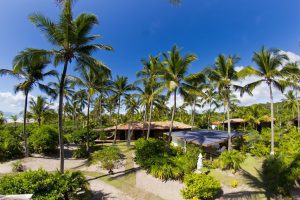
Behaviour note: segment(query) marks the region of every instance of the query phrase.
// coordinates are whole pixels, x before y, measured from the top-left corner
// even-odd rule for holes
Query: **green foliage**
[[[243,163],[246,158],[246,156],[242,153],[236,150],[231,150],[233,151],[225,151],[221,154],[219,158],[220,162],[220,164],[221,168],[226,169],[231,169],[236,170],[240,169],[240,164]]]
[[[44,170],[40,169],[36,171],[31,171],[31,170],[17,174],[11,175],[6,175],[0,178],[0,193],[8,195],[9,194],[33,194],[33,198],[39,200],[48,200],[71,199],[83,199],[77,193],[81,191],[86,193],[88,184],[83,175],[79,172],[68,172],[61,174],[60,172],[50,173]]]
[[[8,128],[0,130],[0,163],[9,159],[18,158],[22,156],[22,152],[21,139],[16,133],[16,132],[11,129]]]
[[[140,166],[144,168],[155,177],[164,180],[183,180],[184,174],[191,173],[196,169],[198,156],[201,150],[198,146],[193,145],[189,145],[186,153],[180,148],[171,147],[170,149],[166,147],[166,143],[161,140],[150,138],[147,140],[143,139],[139,139],[136,143],[136,149],[135,153],[136,157],[136,161]]]
[[[204,174],[199,174],[193,173],[185,176],[184,179],[185,188],[182,189],[181,192],[184,199],[212,199],[216,197],[221,191],[221,187],[220,182],[213,178],[212,176]]]
[[[108,146],[110,147],[105,147],[104,149],[97,151],[92,154],[92,162],[97,163],[99,160],[101,163],[101,167],[107,170],[109,170],[109,172],[113,172],[111,171],[116,168],[120,162],[122,155],[119,148],[115,146]]]
[[[39,153],[43,153],[45,154],[53,152],[57,149],[58,143],[58,136],[57,129],[56,129],[49,125],[44,125],[40,127],[39,127],[33,131],[29,138],[29,144],[32,152]]]
[[[234,188],[238,187],[239,184],[237,180],[235,180],[235,179],[231,181],[230,184],[231,187]]]
[[[10,165],[12,165],[12,171],[15,172],[23,172],[25,169],[25,165],[24,167],[22,163],[19,159],[18,161],[14,162]]]
[[[79,129],[71,131],[70,132],[69,136],[68,134],[68,139],[69,143],[82,144],[84,144],[87,140],[87,129]],[[90,130],[89,138],[90,142],[92,142],[99,137],[99,134],[97,132],[91,131]]]
[[[79,147],[79,148],[74,151],[73,150],[72,157],[78,159],[82,158],[86,158],[90,155],[89,154],[86,149],[86,146],[82,145]]]

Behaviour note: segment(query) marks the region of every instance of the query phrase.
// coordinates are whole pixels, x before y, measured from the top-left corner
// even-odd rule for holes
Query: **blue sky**
[[[130,81],[134,81],[136,72],[141,69],[140,59],[150,54],[154,55],[169,50],[174,43],[183,48],[183,52],[193,52],[199,56],[199,60],[191,66],[190,72],[196,72],[211,64],[219,53],[239,55],[242,59],[239,64],[244,65],[252,64],[251,57],[253,51],[259,50],[262,45],[279,48],[300,55],[299,43],[300,39],[300,16],[299,12],[300,4],[299,0],[208,0],[183,0],[181,6],[173,6],[166,0],[77,0],[74,9],[75,15],[84,12],[93,12],[99,17],[100,25],[95,28],[93,32],[104,36],[98,42],[113,45],[115,52],[99,52],[94,56],[101,60],[111,68],[114,76],[118,74],[128,76]],[[29,14],[39,12],[55,20],[60,12],[53,0],[7,0],[0,2],[0,68],[10,68],[13,57],[20,51],[27,47],[42,48],[51,48],[43,36],[27,19]],[[2,77],[0,81],[0,93],[12,92],[16,80]],[[39,90],[34,90],[33,95],[39,94]]]

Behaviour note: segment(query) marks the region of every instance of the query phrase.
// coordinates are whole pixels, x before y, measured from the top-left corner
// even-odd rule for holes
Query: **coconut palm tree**
[[[95,14],[81,13],[78,17],[74,19],[72,10],[73,0],[65,0],[61,2],[63,4],[61,13],[58,22],[54,22],[50,19],[40,14],[32,14],[29,18],[32,23],[44,33],[50,44],[54,46],[54,48],[49,50],[27,48],[17,60],[22,62],[24,55],[32,57],[41,56],[52,58],[55,66],[62,64],[63,67],[60,80],[59,101],[59,107],[58,111],[59,121],[59,133],[60,155],[60,171],[64,173],[64,158],[63,127],[63,104],[65,80],[69,63],[76,62],[76,66],[82,66],[91,67],[95,69],[105,65],[91,56],[97,49],[107,50],[112,50],[111,46],[95,43],[91,43],[101,36],[97,35],[90,35],[92,28],[99,22]]]
[[[284,62],[288,60],[287,55],[281,54],[279,50],[275,49],[271,49],[269,50],[262,47],[261,51],[255,53],[254,51],[253,60],[256,64],[258,68],[256,68],[249,66],[242,69],[239,73],[239,77],[245,77],[253,75],[257,77],[257,80],[244,86],[244,90],[242,90],[241,95],[246,91],[251,94],[252,91],[258,86],[263,83],[266,83],[269,89],[271,117],[271,150],[270,154],[274,156],[274,117],[273,94],[273,86],[283,92],[285,87],[290,84],[288,82],[283,80],[285,74],[290,71],[287,67],[283,67]]]
[[[202,102],[204,107],[206,104],[209,107],[208,112],[208,129],[210,129],[210,124],[212,111],[212,107],[213,105],[216,109],[217,108],[219,107],[218,96],[219,96],[217,91],[214,90],[216,89],[210,86],[205,90],[203,100]]]
[[[118,100],[117,101],[118,108],[117,112],[116,125],[114,137],[114,139],[113,143],[116,144],[116,140],[119,120],[121,104],[122,104],[122,97],[125,96],[125,97],[129,94],[127,93],[131,91],[135,88],[134,87],[133,85],[128,83],[128,78],[123,76],[117,76],[115,80],[113,82],[112,86],[112,90],[115,94],[116,95]]]
[[[168,144],[170,144],[171,140],[171,134],[172,132],[174,119],[176,111],[177,95],[181,95],[185,96],[186,91],[183,88],[183,84],[186,80],[187,74],[190,64],[197,59],[197,56],[193,54],[188,54],[184,56],[180,56],[180,52],[181,51],[175,44],[168,53],[163,53],[164,60],[162,64],[165,66],[162,70],[163,78],[162,76],[163,82],[163,88],[167,89],[169,97],[172,93],[174,98],[173,103],[172,115],[170,123],[169,135],[168,140]]]
[[[5,69],[0,69],[0,75],[9,75],[17,78],[24,81],[15,86],[15,91],[16,93],[20,91],[24,93],[25,97],[24,109],[23,116],[24,114],[23,123],[23,132],[25,151],[25,157],[29,157],[29,151],[27,143],[27,134],[26,130],[27,116],[27,108],[29,92],[33,90],[34,86],[38,86],[42,91],[49,91],[48,85],[41,84],[45,77],[52,76],[56,75],[58,73],[54,70],[52,70],[45,72],[46,68],[49,63],[48,60],[37,57],[23,57],[23,60],[18,62],[17,63],[15,59],[13,70]],[[19,54],[16,58],[20,56]]]
[[[237,88],[240,86],[235,85],[234,82],[238,80],[238,75],[236,69],[235,70],[236,64],[240,58],[236,56],[230,56],[230,54],[227,58],[226,56],[222,54],[217,57],[217,58],[214,64],[211,68],[207,68],[205,69],[205,73],[207,73],[208,78],[215,84],[219,94],[223,96],[225,104],[226,102],[227,107],[226,112],[227,110],[228,130],[228,151],[232,150],[231,149],[231,140],[230,111],[230,107],[231,99],[230,99],[232,92],[233,88]]]
[[[5,116],[4,118],[4,114],[1,110],[0,112],[0,125],[4,124],[6,121]]]
[[[158,82],[158,79],[161,78],[162,73],[162,65],[159,59],[159,56],[154,57],[150,55],[148,60],[142,58],[142,62],[144,66],[143,70],[137,73],[137,77],[142,79],[139,80],[141,81],[148,86],[145,87],[149,87],[149,93],[150,93],[146,101],[148,101],[149,107],[149,117],[147,135],[147,139],[148,139],[150,135],[151,125],[152,118],[153,106],[155,99],[159,94],[161,92],[159,89],[162,83]]]
[[[10,118],[13,122],[14,124],[14,129],[16,132],[17,125],[18,115],[11,115]]]
[[[124,103],[125,101],[126,110],[126,114],[129,118],[129,124],[128,135],[127,146],[130,146],[131,132],[131,121],[132,121],[135,114],[139,112],[139,108],[140,102],[139,98],[136,97],[136,95],[126,95]]]
[[[33,98],[32,97],[29,103],[30,103],[30,109],[33,116],[33,118],[37,120],[39,127],[41,124],[42,119],[50,110],[50,106],[48,102],[47,102],[45,97],[39,96],[38,96],[36,100]]]
[[[286,69],[288,69],[287,72],[284,72],[285,76],[286,74],[287,80],[291,83],[290,87],[292,87],[292,88],[295,93],[296,102],[297,112],[297,116],[300,116],[300,109],[298,96],[298,92],[300,88],[299,84],[300,80],[300,71],[298,65],[300,63],[294,62],[292,63],[288,63],[285,68]],[[300,120],[297,120],[298,124],[298,132],[300,132]]]
[[[73,82],[80,86],[80,87],[84,87],[86,89],[87,99],[87,144],[86,148],[87,152],[89,152],[90,130],[90,110],[91,102],[93,97],[97,91],[97,87],[101,84],[98,83],[100,82],[102,77],[104,77],[109,78],[111,75],[110,70],[106,68],[99,68],[98,71],[95,71],[91,68],[80,67],[77,71],[79,72],[79,77],[76,77],[72,76],[73,80]]]
[[[297,100],[295,96],[293,91],[291,90],[289,90],[285,95],[284,93],[284,98],[282,100],[284,103],[284,108],[288,109],[292,111],[293,118],[295,118],[295,111],[297,108]]]

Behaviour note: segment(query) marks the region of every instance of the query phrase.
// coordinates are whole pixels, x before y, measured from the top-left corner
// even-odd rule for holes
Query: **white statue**
[[[202,159],[203,157],[201,152],[198,157],[197,167],[197,171],[200,172],[203,166],[203,162]]]

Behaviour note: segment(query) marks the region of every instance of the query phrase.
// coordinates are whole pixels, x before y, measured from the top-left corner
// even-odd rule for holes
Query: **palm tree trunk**
[[[115,131],[113,144],[116,144],[116,140],[118,127],[118,123],[119,115],[120,108],[121,104],[120,106],[121,102],[121,97],[119,97],[118,102],[118,110],[116,122]]]
[[[191,123],[192,129],[194,126],[195,114],[196,100],[196,98],[193,103],[192,114]]]
[[[39,116],[38,121],[38,126],[41,126],[41,118]]]
[[[274,112],[273,99],[273,95],[271,83],[268,83],[270,95],[271,112],[271,150],[270,155],[274,155]]]
[[[232,147],[231,144],[232,146],[231,141],[231,129],[230,114],[230,98],[228,93],[227,102],[227,117],[228,123],[227,121],[228,129],[228,151],[231,151]]]
[[[297,122],[298,134],[300,131],[300,123],[299,119],[300,111],[298,97],[298,91],[296,88],[296,98],[297,112]]]
[[[99,112],[99,117],[100,119],[99,120],[100,128],[102,128],[102,93],[100,93],[99,101],[100,99],[99,105],[100,103],[99,107],[100,113]]]
[[[168,140],[168,144],[170,147],[171,139],[171,135],[173,128],[174,119],[176,110],[176,95],[177,89],[175,89],[174,94],[174,103],[173,107],[172,116],[170,124],[169,135]]]
[[[28,96],[28,91],[25,91],[25,99],[24,112],[23,127],[24,144],[25,150],[25,157],[28,157],[29,155],[29,151],[27,141],[26,123],[27,121],[26,122],[27,118],[27,112]]]
[[[90,124],[90,97],[91,99],[90,94],[88,94],[88,98],[87,107],[88,111],[87,109],[87,143],[86,150],[89,154],[89,149],[90,143],[89,145],[90,137],[90,126],[89,128]]]
[[[144,110],[144,114],[143,127],[143,137],[145,137],[145,129],[147,117],[147,106],[146,104]]]
[[[153,100],[152,98],[150,105],[149,121],[148,124],[147,139],[148,140],[150,135],[151,127],[152,114],[153,106]]]
[[[131,138],[131,121],[129,121],[128,133],[127,142],[127,143],[128,148],[130,146]]]
[[[64,88],[65,80],[68,64],[69,60],[67,59],[66,58],[64,65],[63,71],[61,76],[59,88],[59,107],[58,112],[59,122],[59,137],[60,155],[60,172],[63,173],[64,173],[64,150],[63,133],[63,106]]]

